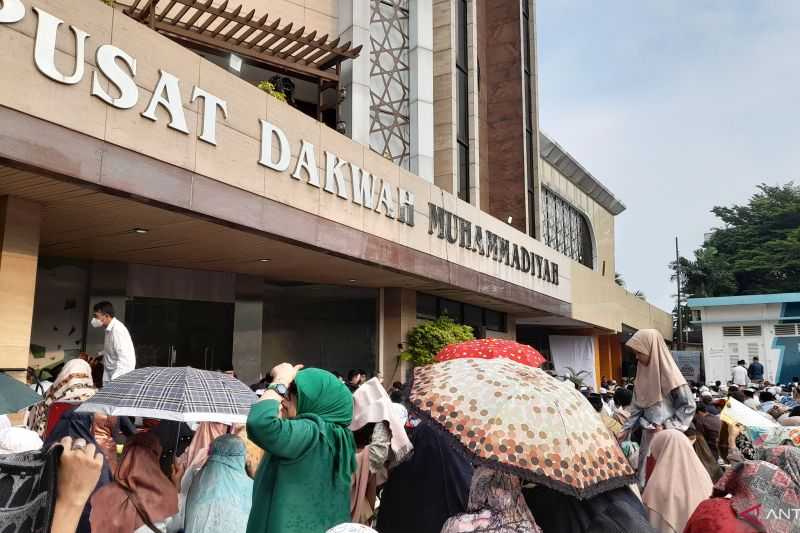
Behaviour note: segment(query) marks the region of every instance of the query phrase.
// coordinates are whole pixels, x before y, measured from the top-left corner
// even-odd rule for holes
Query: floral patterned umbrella
[[[541,370],[503,358],[490,359],[457,359],[415,368],[409,398],[413,410],[424,419],[429,420],[467,451],[476,463],[504,470],[578,498],[586,498],[633,482],[634,472],[614,437],[605,427],[600,418],[585,398],[569,383],[562,383]]]
[[[541,366],[546,360],[537,350],[530,346],[507,340],[491,338],[479,339],[459,343],[451,344],[440,350],[435,359],[439,362],[464,358],[473,358],[492,359],[500,357],[510,359],[537,368]]]

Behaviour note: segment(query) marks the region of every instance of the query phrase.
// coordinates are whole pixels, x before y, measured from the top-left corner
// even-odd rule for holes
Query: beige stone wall
[[[670,314],[635,296],[613,282],[600,278],[599,274],[577,263],[572,263],[572,318],[619,332],[622,324],[638,329],[651,328],[658,329],[666,339],[672,338],[672,318]]]
[[[603,272],[603,262],[605,262],[605,277],[613,280],[615,271],[614,224],[614,216],[566,178],[554,167],[540,158],[539,163],[541,185],[549,188],[576,207],[586,215],[592,227],[596,258],[595,267],[598,274]]]
[[[421,178],[398,167],[374,152],[277,100],[99,1],[34,0],[34,5],[90,33],[83,59],[87,71],[77,85],[63,85],[47,78],[37,70],[32,59],[37,16],[30,12],[22,22],[0,25],[0,72],[15,83],[0,83],[0,104],[106,141],[325,218],[389,240],[503,280],[568,302],[571,295],[569,261],[549,248]],[[416,223],[414,228],[312,186],[290,176],[303,139],[315,145],[319,173],[324,180],[326,150],[415,195]],[[559,264],[559,285],[551,284],[428,234],[428,200],[453,213]],[[137,59],[136,83],[140,90],[139,103],[130,110],[115,109],[90,94],[96,47],[108,43],[115,44]],[[168,128],[169,115],[159,105],[156,123],[141,117],[162,69],[180,78],[182,100],[190,135]],[[279,173],[259,165],[260,142],[259,119],[267,119],[285,131],[291,145],[292,163],[288,172]],[[217,146],[198,140],[198,122],[202,122],[202,105],[188,102],[194,85],[226,100],[229,118],[216,114]],[[75,63],[74,36],[62,25],[57,38],[57,63],[63,72],[71,73]],[[351,189],[350,172],[346,168],[347,189]],[[100,75],[101,84],[108,89],[109,82]]]
[[[457,108],[455,78],[455,43],[456,35],[454,29],[456,15],[452,0],[433,0],[433,58],[434,122],[434,184],[446,191],[452,193],[456,192],[457,151],[456,134],[456,114]]]

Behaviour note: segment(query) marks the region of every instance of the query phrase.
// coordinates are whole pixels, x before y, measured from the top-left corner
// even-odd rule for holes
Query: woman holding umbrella
[[[636,352],[637,370],[634,385],[634,399],[629,409],[631,413],[630,417],[623,427],[623,440],[629,440],[630,433],[638,429],[642,430],[639,458],[638,477],[640,487],[644,487],[645,475],[645,462],[649,453],[650,443],[655,433],[663,429],[676,429],[682,432],[686,431],[691,423],[695,412],[695,401],[690,388],[674,361],[660,333],[653,329],[643,329],[636,332],[625,345]]]

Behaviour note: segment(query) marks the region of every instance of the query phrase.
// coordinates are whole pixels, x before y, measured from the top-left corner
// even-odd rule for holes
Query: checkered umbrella
[[[100,412],[113,416],[137,416],[185,422],[196,422],[245,423],[251,406],[257,399],[257,395],[243,383],[230,375],[187,367],[147,367],[134,370],[110,382],[77,409],[78,412]]]

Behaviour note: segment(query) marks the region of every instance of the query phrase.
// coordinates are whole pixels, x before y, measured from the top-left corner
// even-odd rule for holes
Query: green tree
[[[746,205],[736,205],[729,207],[713,207],[712,212],[726,225],[713,231],[701,248],[695,251],[693,260],[681,256],[681,290],[688,297],[705,297],[790,292],[800,292],[800,187],[791,182],[782,186],[759,185],[758,190]],[[669,265],[673,271],[672,280],[676,279],[675,269],[676,265],[674,261]]]
[[[411,361],[415,366],[419,366],[433,363],[436,355],[445,346],[474,339],[473,329],[469,326],[458,324],[445,315],[433,321],[425,322],[412,328],[407,336],[407,349],[400,355],[403,360]]]

